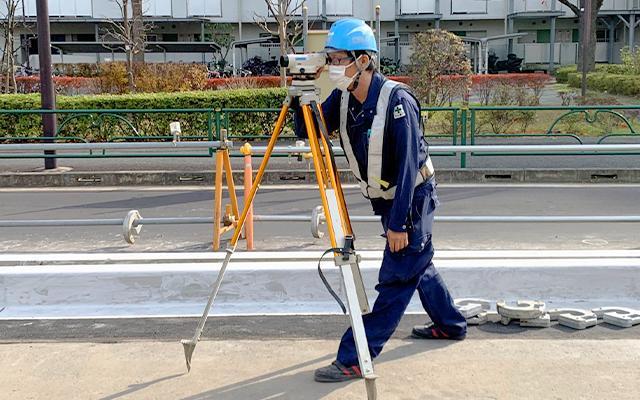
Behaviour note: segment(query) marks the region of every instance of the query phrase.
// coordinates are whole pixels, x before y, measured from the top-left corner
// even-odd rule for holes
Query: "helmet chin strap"
[[[361,68],[358,59],[355,55],[356,54],[352,53],[354,57],[356,67],[357,67],[358,71],[355,76],[354,80],[351,86],[353,87],[346,89],[350,92],[352,92],[356,90],[359,84],[359,80],[361,76],[362,72],[364,72],[368,66],[372,61],[370,57],[369,62],[365,67]]]

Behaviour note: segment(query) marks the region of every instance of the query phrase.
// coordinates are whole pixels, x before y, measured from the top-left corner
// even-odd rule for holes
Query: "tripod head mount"
[[[291,85],[288,89],[288,97],[293,98],[298,98],[301,105],[306,105],[311,104],[312,100],[319,104],[319,88],[316,87],[315,80],[305,80],[299,81],[294,78]]]

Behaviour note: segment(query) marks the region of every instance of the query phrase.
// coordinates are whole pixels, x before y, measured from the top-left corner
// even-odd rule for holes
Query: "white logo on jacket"
[[[406,116],[404,109],[401,103],[400,105],[395,106],[393,111],[394,119],[396,119],[401,118]]]

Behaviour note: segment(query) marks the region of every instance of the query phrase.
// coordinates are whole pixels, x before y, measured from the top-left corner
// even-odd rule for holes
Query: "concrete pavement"
[[[177,342],[140,341],[119,343],[21,343],[0,345],[0,386],[4,395],[11,399],[153,399],[215,400],[286,399],[365,399],[365,389],[362,381],[337,384],[320,384],[312,381],[313,370],[332,361],[337,342],[333,340],[226,340],[201,342],[196,349],[191,373],[186,374],[181,345]],[[431,342],[393,339],[376,362],[377,384],[380,399],[536,399],[599,399],[636,400],[640,395],[637,383],[640,379],[640,340],[498,340],[469,340],[462,342]]]

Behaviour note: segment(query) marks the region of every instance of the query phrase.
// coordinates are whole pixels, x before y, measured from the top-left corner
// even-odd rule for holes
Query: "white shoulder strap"
[[[384,137],[388,107],[392,91],[399,83],[388,79],[382,86],[378,99],[376,107],[376,114],[372,122],[371,131],[368,147],[368,163],[367,172],[369,188],[380,189],[385,190],[389,188],[389,183],[382,181],[382,166]]]
[[[347,131],[348,107],[350,93],[346,90],[342,92],[340,107],[340,126],[339,131],[341,138],[344,151],[350,168],[358,181],[362,184],[362,179],[357,162]],[[364,185],[366,189],[366,183]]]

